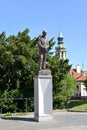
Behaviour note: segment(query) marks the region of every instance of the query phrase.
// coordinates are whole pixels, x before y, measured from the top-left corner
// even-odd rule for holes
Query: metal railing
[[[3,113],[3,107],[2,102],[7,101],[9,101],[7,102],[14,100],[12,101],[18,103],[16,102],[20,101],[22,102],[20,103],[25,102],[25,112],[29,111],[28,110],[27,107],[28,109],[28,104],[29,98],[0,98],[0,113]],[[15,111],[16,113],[16,110]]]

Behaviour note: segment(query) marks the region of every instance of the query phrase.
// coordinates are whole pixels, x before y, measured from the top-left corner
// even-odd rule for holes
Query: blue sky
[[[64,44],[66,45],[67,49],[67,57],[74,68],[77,64],[80,64],[82,67],[82,63],[84,63],[84,68],[87,69],[87,13],[87,0],[42,0],[44,1],[38,0],[3,0],[1,1],[0,2],[0,17],[1,15],[0,22],[0,32],[1,34],[4,30],[5,31],[7,36],[12,35],[10,34],[18,35],[16,34],[20,31],[24,31],[24,29],[28,28],[30,29],[30,33],[28,34],[32,37],[31,38],[37,37],[40,33],[41,35],[42,30],[46,30],[48,32],[47,37],[49,39],[53,37],[56,42],[55,46],[58,46],[57,42],[57,38],[59,33],[59,27],[61,23],[61,26],[64,39]]]

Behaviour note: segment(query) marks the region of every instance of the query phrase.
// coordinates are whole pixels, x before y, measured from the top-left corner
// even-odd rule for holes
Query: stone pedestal
[[[52,108],[53,110],[52,103],[52,76],[50,70],[42,70],[38,72],[38,74],[34,79],[34,116],[36,121],[46,121],[52,119]]]

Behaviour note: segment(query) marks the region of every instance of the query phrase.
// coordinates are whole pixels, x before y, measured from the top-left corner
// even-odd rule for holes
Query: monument
[[[52,103],[52,78],[51,71],[48,69],[46,69],[46,60],[47,54],[49,47],[49,43],[47,39],[46,40],[46,36],[47,32],[45,31],[43,31],[41,36],[38,37],[38,41],[39,53],[39,69],[37,74],[34,79],[34,116],[35,120],[39,122],[40,121],[46,121],[52,119],[52,108],[53,110]]]

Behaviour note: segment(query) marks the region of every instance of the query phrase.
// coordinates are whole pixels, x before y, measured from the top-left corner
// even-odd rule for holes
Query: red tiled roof
[[[72,69],[71,68],[70,73],[76,80],[77,81],[83,81],[87,79],[87,71],[84,72],[84,74],[80,73],[77,73],[76,69]]]
[[[77,81],[83,81],[87,79],[86,76],[79,76],[81,77],[77,78]]]

